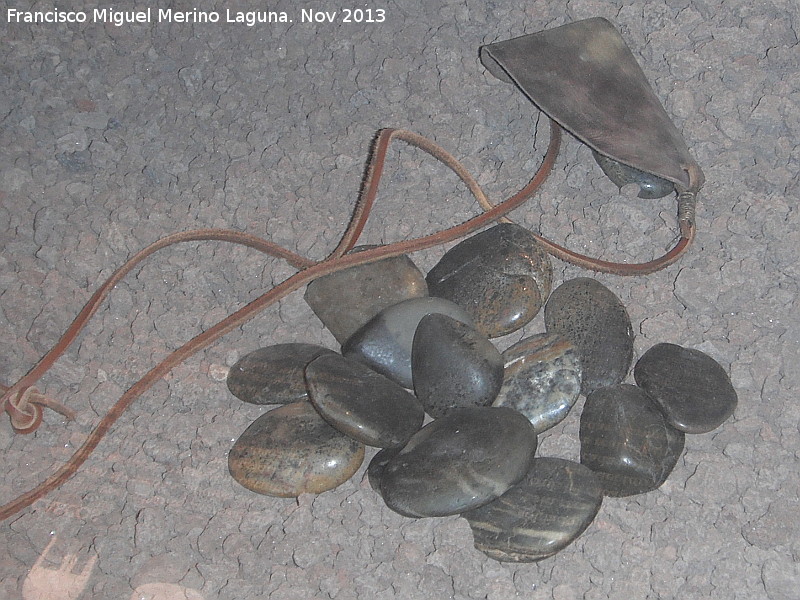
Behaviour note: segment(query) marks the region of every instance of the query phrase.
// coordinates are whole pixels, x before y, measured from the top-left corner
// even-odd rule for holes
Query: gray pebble
[[[420,322],[414,335],[412,351],[412,369],[414,388],[416,394],[428,414],[437,419],[453,408],[467,406],[486,406],[496,398],[503,382],[504,366],[502,356],[492,343],[472,327],[445,315],[433,313],[424,317]]]
[[[485,504],[503,494],[527,473],[537,445],[536,435],[527,419],[519,413],[509,408],[469,407],[454,409],[442,418],[432,421],[413,436],[405,447],[386,464],[380,477],[381,493],[388,507],[401,514],[412,517],[441,516],[457,514]]]
[[[427,296],[427,286],[424,277],[408,256],[403,255],[353,267],[316,279],[307,285],[304,299],[340,344],[346,342],[357,330],[385,308],[407,299]],[[370,247],[355,247],[355,252]]]
[[[737,394],[725,370],[713,358],[698,350],[686,348],[673,344],[661,343],[650,348],[639,360],[634,369],[635,382],[656,402],[672,426],[687,433],[706,433],[718,427],[733,414],[738,402]]]
[[[227,380],[228,387],[232,394],[244,402],[261,405],[272,404],[286,404],[308,399],[304,375],[305,366],[320,355],[327,354],[336,354],[331,350],[318,345],[303,343],[284,343],[258,349],[244,356],[231,367]]]
[[[521,340],[504,351],[503,356],[505,366],[503,384],[493,406],[506,406],[519,411],[529,419],[538,434],[554,426],[567,416],[580,395],[582,372],[580,360],[571,342],[557,334],[541,334]]]

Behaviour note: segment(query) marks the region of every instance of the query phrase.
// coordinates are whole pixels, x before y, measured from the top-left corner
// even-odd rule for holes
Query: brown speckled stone
[[[427,285],[423,275],[408,256],[400,255],[371,263],[352,267],[317,279],[308,284],[304,297],[311,308],[340,344],[344,343],[348,338],[383,309],[406,299],[427,296]],[[355,247],[355,252],[372,246]]]
[[[266,495],[281,497],[295,497],[303,493],[320,493],[334,488],[349,479],[362,464],[365,453],[364,445],[344,435],[329,425],[317,412],[309,402],[300,402],[280,407],[264,414],[251,424],[236,441],[228,456],[229,470],[234,479],[249,490]]]
[[[450,299],[464,308],[474,319],[476,329],[489,338],[502,336],[522,327],[535,317],[547,299],[552,286],[552,268],[549,257],[529,231],[519,225],[502,223],[468,238],[451,248],[426,276],[430,295]]]

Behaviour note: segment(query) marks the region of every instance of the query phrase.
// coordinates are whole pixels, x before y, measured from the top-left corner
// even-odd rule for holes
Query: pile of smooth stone
[[[654,345],[637,362],[633,371],[636,385],[623,384],[633,362],[633,328],[624,306],[611,290],[590,277],[568,280],[551,293],[552,273],[549,257],[525,228],[502,223],[467,239],[450,249],[425,278],[406,255],[333,273],[309,284],[304,299],[341,344],[341,354],[314,344],[290,343],[261,348],[241,358],[230,370],[227,383],[232,393],[248,403],[280,406],[260,416],[238,439],[229,453],[229,472],[243,487],[269,496],[290,497],[329,490],[349,479],[362,465],[366,445],[380,448],[368,467],[369,482],[391,509],[410,518],[462,515],[472,528],[476,548],[495,560],[520,562],[535,561],[553,555],[580,536],[598,513],[604,496],[627,496],[657,489],[672,471],[684,447],[685,433],[704,433],[717,427],[733,413],[738,398],[723,367],[702,352],[666,343]],[[565,419],[581,394],[587,396],[580,419],[580,462],[535,456],[538,435]],[[525,338],[500,353],[490,340],[517,330],[533,319],[544,305],[545,333]]]

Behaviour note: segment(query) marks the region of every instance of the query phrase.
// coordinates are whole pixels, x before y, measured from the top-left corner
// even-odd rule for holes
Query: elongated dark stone
[[[355,332],[383,309],[406,299],[427,296],[427,285],[423,275],[407,255],[401,255],[353,267],[321,277],[308,284],[304,298],[314,312],[331,332],[341,345]],[[354,252],[371,248],[371,246],[355,247]]]
[[[322,354],[333,353],[333,351],[318,345],[303,343],[285,343],[258,349],[242,357],[231,367],[227,380],[228,387],[232,394],[241,400],[249,403],[261,405],[274,404],[286,404],[308,399],[304,376],[304,370],[307,364]]]
[[[536,436],[528,420],[518,412],[507,408],[469,407],[454,409],[444,416],[431,422],[414,435],[403,449],[388,462],[380,475],[381,493],[388,507],[401,514],[412,517],[441,516],[457,514],[485,504],[504,493],[527,473],[537,445]]]
[[[705,433],[718,427],[733,414],[738,402],[737,394],[724,368],[712,358],[699,350],[684,348],[675,344],[661,343],[650,348],[639,360],[634,369],[634,379],[659,406],[672,426],[687,433]]]
[[[630,319],[624,306],[613,292],[596,280],[589,278],[576,278],[563,283],[552,293],[545,307],[544,318],[547,332],[559,334],[571,341],[578,351],[582,369],[582,393],[588,394],[597,389],[622,382],[630,369],[633,357],[633,345],[634,335]]]
[[[391,447],[402,445],[423,426],[424,412],[420,401],[401,386],[358,362],[335,354],[319,356],[307,366],[305,375],[311,401],[318,411],[333,427],[352,438],[370,446]]]
[[[474,318],[476,330],[491,338],[508,334],[522,327],[535,317],[547,299],[552,286],[552,268],[548,255],[530,232],[519,225],[502,223],[468,238],[448,250],[426,277],[430,294],[451,300],[464,308]]]
[[[626,383],[593,391],[586,399],[580,422],[581,463],[593,470],[599,479],[607,496],[627,496],[651,491],[661,486],[673,469],[684,448],[685,434],[672,427],[655,404],[641,388]]]
[[[248,489],[261,494],[280,497],[295,497],[303,493],[320,493],[334,488],[349,479],[362,464],[365,453],[364,445],[344,435],[329,425],[317,412],[309,402],[300,402],[280,407],[265,413],[250,425],[236,441],[228,456],[229,471],[235,480]]]
[[[578,538],[594,519],[601,507],[603,495],[602,487],[592,471],[579,463],[557,458],[535,458],[526,476],[500,497],[485,505],[462,514],[470,524],[476,548],[495,560],[511,562],[529,562],[541,560],[558,552]]]
[[[443,416],[453,408],[467,406],[484,406],[490,404],[496,397],[503,382],[504,369],[502,356],[490,341],[472,327],[445,315],[435,313],[425,316],[420,322],[414,336],[412,351],[412,370],[415,393],[428,414],[435,418]]]

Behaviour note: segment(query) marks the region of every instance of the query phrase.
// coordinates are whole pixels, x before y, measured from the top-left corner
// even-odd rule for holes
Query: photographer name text
[[[31,11],[8,8],[6,14],[8,23],[41,23],[45,24],[108,23],[118,26],[129,24],[164,23],[197,24],[216,24],[220,23],[237,24],[252,27],[260,24],[283,23],[291,23],[295,20],[285,11],[238,11],[227,9],[223,12],[193,9],[182,11],[171,9],[118,10],[113,8],[96,8],[91,11],[68,11],[56,9],[45,11]],[[386,19],[386,10],[379,8],[359,8],[353,9],[344,8],[333,10],[300,9],[299,23],[383,23]]]

